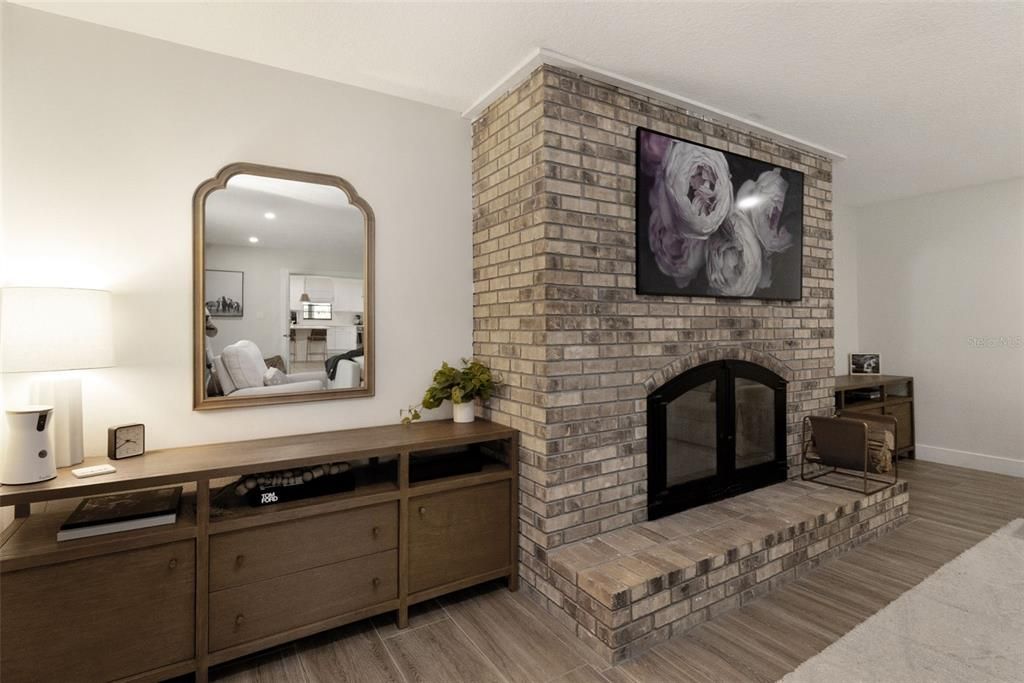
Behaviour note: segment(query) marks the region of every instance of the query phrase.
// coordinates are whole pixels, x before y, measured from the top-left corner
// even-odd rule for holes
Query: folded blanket
[[[868,422],[868,448],[872,465],[876,473],[888,473],[892,468],[895,445],[894,435],[891,431],[879,428]]]
[[[364,352],[362,348],[358,348],[347,352],[330,357],[325,362],[325,367],[329,380],[333,381],[335,378],[337,367],[340,361],[345,360],[352,360],[355,358],[364,356]]]

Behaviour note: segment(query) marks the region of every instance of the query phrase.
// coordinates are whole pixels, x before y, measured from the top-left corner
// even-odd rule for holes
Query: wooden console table
[[[79,480],[64,468],[55,480],[23,486],[0,486],[0,506],[15,505],[16,519],[0,536],[0,639],[0,678],[6,683],[34,680],[155,681],[195,672],[197,680],[206,681],[208,667],[288,641],[393,610],[400,627],[406,627],[410,605],[489,580],[507,577],[511,591],[517,589],[518,435],[514,430],[484,420],[468,424],[429,422],[162,450],[116,463],[117,473]],[[83,496],[182,484],[185,489],[176,524],[57,543],[56,530]],[[219,492],[242,475],[340,461],[351,462],[358,483],[354,490],[262,507],[251,507]],[[478,472],[422,479],[409,477],[419,463],[442,451],[484,460]],[[105,463],[107,458],[86,458],[86,465]]]
[[[837,411],[843,410],[888,415],[897,418],[897,438],[896,451],[898,455],[913,458],[915,446],[914,403],[913,377],[904,376],[859,374],[838,376],[835,379],[835,406]],[[867,392],[878,394],[876,398],[865,398]]]

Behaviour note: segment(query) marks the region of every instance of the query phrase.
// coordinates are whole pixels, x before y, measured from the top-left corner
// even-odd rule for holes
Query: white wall
[[[149,448],[391,423],[397,422],[399,408],[418,402],[435,366],[471,354],[472,316],[470,126],[454,112],[59,17],[18,6],[4,5],[3,84],[3,218],[7,239],[0,261],[4,284],[106,287],[115,293],[118,368],[85,372],[86,451],[102,453],[107,425],[135,421],[146,422]],[[248,161],[340,175],[353,184],[376,212],[377,394],[374,398],[198,413],[191,410],[191,198],[196,187],[226,163]],[[8,401],[24,389],[24,379],[12,376],[6,387]]]
[[[918,453],[920,458],[1024,476],[1024,178],[862,207],[855,212],[858,247],[859,333],[861,350],[881,352],[883,373],[914,375]]]
[[[856,209],[839,203],[833,203],[833,249],[834,295],[835,371],[837,375],[849,374],[848,359],[849,353],[859,351],[860,339],[858,316],[859,308],[858,283],[858,235],[856,229]]]

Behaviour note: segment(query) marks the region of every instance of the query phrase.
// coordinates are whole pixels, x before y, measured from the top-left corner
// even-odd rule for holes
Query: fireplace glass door
[[[670,456],[667,461],[667,484],[673,486],[714,476],[717,472],[717,389],[715,381],[709,381],[692,388],[668,404],[667,437],[667,450]]]
[[[735,379],[735,428],[736,432],[735,451],[735,469],[742,469],[756,466],[773,461],[775,457],[775,421],[774,408],[775,402],[773,389],[757,381],[738,376]]]
[[[649,515],[651,519],[784,480],[786,476],[785,438],[785,380],[763,367],[742,361],[721,361],[700,366],[684,373],[657,390],[648,397],[648,481]]]

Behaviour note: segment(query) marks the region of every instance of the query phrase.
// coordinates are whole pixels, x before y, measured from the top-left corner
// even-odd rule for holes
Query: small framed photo
[[[209,269],[205,273],[204,293],[206,308],[212,318],[241,318],[244,314],[244,273],[240,271],[232,271]]]
[[[880,354],[876,353],[850,353],[849,360],[850,374],[881,374],[880,361]]]

